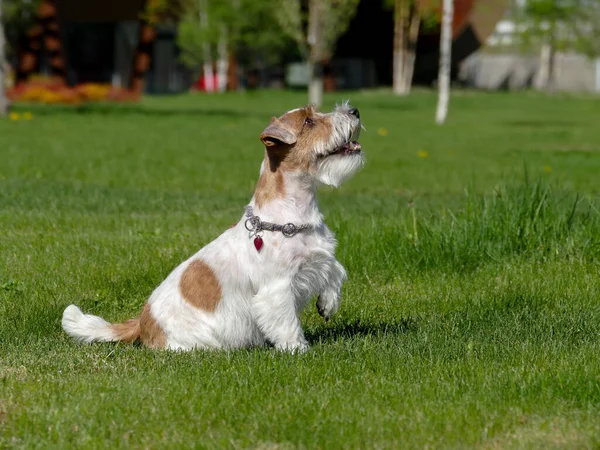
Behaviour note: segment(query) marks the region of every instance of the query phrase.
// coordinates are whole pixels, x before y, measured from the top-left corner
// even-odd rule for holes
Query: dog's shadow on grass
[[[414,319],[409,317],[390,321],[372,322],[364,322],[359,319],[348,322],[342,322],[330,324],[323,324],[305,331],[305,336],[310,344],[323,343],[330,343],[342,340],[352,340],[358,338],[365,337],[384,338],[387,336],[395,336],[413,332],[418,329],[418,325]]]

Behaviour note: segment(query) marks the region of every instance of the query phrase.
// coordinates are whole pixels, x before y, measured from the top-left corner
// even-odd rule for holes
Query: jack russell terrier
[[[359,111],[346,103],[329,113],[321,113],[311,106],[292,110],[277,118],[273,118],[260,136],[266,150],[255,192],[240,221],[176,268],[153,292],[143,307],[139,317],[122,323],[112,324],[97,316],[85,314],[75,305],[68,306],[63,313],[62,326],[67,333],[80,342],[109,341],[140,342],[148,347],[187,350],[196,348],[211,349],[259,346],[269,342],[282,351],[304,352],[308,347],[298,316],[310,299],[317,295],[317,310],[326,320],[337,311],[343,283],[347,277],[345,269],[335,258],[336,239],[324,222],[316,198],[316,187],[320,184],[338,187],[365,164],[358,139],[361,127]]]

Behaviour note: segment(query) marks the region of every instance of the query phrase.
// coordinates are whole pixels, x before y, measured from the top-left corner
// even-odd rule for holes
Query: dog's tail
[[[140,322],[139,318],[126,321],[122,323],[112,324],[97,316],[85,314],[75,305],[70,305],[65,309],[62,319],[62,326],[65,332],[80,342],[90,343],[93,342],[102,342],[123,341],[131,344],[140,338]]]

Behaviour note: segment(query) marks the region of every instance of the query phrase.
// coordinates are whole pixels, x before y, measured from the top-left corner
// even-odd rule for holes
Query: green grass
[[[324,189],[320,196],[322,210],[340,242],[338,257],[350,272],[339,314],[326,324],[311,305],[301,319],[312,348],[306,355],[283,355],[269,348],[239,351],[174,353],[118,344],[77,345],[59,328],[62,311],[70,302],[115,322],[135,316],[151,291],[178,264],[238,219],[254,188],[263,151],[257,138],[271,116],[304,103],[303,93],[258,92],[241,95],[147,98],[141,105],[101,106],[86,109],[34,108],[34,121],[0,121],[0,447],[57,448],[599,448],[600,444],[600,103],[597,98],[457,92],[452,101],[449,122],[441,128],[433,124],[435,94],[421,91],[403,100],[378,91],[326,97],[327,108],[349,96],[359,109],[367,130],[360,138],[369,160],[364,170],[339,190]]]

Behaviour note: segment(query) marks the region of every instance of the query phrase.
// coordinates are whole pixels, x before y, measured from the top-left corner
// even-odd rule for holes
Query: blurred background
[[[440,42],[440,2],[435,0],[50,0],[3,0],[3,20],[7,42],[5,69],[9,98],[55,102],[79,102],[82,88],[88,98],[135,99],[142,93],[173,94],[191,90],[216,91],[267,88],[305,89],[317,80],[316,91],[310,99],[319,104],[319,91],[351,90],[391,86],[397,95],[407,94],[413,85],[433,86],[437,80]],[[599,2],[587,0],[454,0],[454,8],[451,76],[453,83],[473,88],[499,90],[532,88],[571,91],[600,92],[599,30],[600,26]],[[40,85],[51,91],[42,94]],[[33,85],[37,90],[26,90]]]

